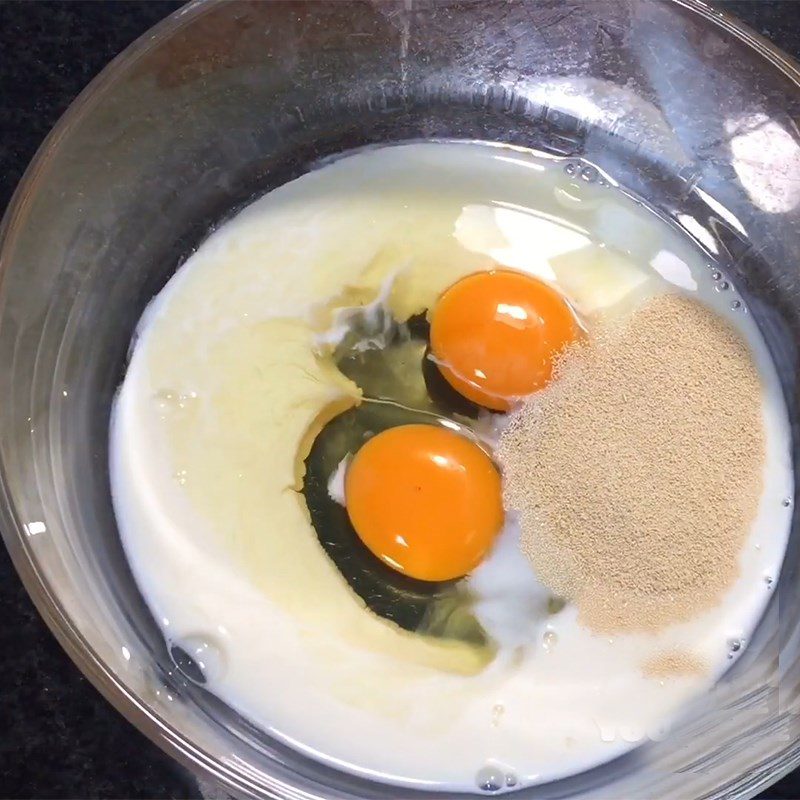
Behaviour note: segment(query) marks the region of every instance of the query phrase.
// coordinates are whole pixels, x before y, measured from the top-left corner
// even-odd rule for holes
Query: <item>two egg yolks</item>
[[[345,501],[350,520],[362,541],[374,555],[399,572],[425,581],[443,581],[458,578],[473,570],[488,553],[503,523],[501,479],[490,458],[472,441],[448,429],[432,425],[419,424],[394,427],[374,436],[355,454],[345,476]],[[567,346],[583,337],[583,330],[567,301],[549,285],[521,273],[497,270],[468,276],[446,290],[432,311],[430,351],[446,381],[463,396],[487,408],[506,412],[515,401],[544,387],[551,377],[554,358]]]
[[[570,305],[558,291],[543,282],[522,273],[499,270],[475,274],[460,280],[444,292],[433,310],[430,334],[431,353],[446,381],[460,394],[480,405],[496,411],[507,411],[515,401],[544,387],[551,378],[554,358],[567,346],[583,337],[583,331]]]
[[[345,478],[345,501],[350,520],[362,541],[373,554],[399,572],[425,581],[445,581],[463,576],[476,567],[488,552],[503,523],[503,513],[500,476],[489,457],[472,441],[448,429],[426,424],[409,424],[388,429],[374,436],[359,449],[348,467]]]

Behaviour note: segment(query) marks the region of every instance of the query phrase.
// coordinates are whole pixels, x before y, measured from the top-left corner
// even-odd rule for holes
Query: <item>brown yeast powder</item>
[[[596,631],[653,630],[689,618],[716,604],[737,575],[739,554],[756,511],[761,491],[765,447],[759,377],[748,348],[734,329],[700,303],[679,295],[660,295],[649,300],[623,322],[600,324],[591,343],[569,349],[561,358],[552,383],[515,413],[501,438],[498,457],[503,470],[506,506],[520,513],[522,548],[539,577],[553,592],[578,604],[581,620]]]

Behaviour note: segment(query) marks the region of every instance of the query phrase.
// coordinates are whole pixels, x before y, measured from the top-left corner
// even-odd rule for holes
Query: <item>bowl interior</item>
[[[69,110],[31,165],[3,224],[0,326],[0,377],[5,402],[0,414],[4,537],[27,586],[49,623],[84,671],[138,726],[173,753],[214,775],[236,793],[281,797],[374,798],[395,796],[392,789],[334,772],[279,744],[181,674],[134,581],[121,548],[111,505],[107,465],[109,412],[137,321],[146,304],[211,229],[252,198],[299,175],[327,157],[369,144],[436,138],[498,141],[589,159],[693,237],[727,267],[749,299],[777,363],[796,433],[796,344],[800,327],[800,151],[798,73],[772,50],[694,3],[585,0],[578,2],[352,2],[194,3],[172,17],[118,58]],[[755,639],[718,687],[671,736],[588,773],[529,792],[539,798],[606,796],[747,797],[797,763],[798,586],[796,533],[794,529],[783,575]]]

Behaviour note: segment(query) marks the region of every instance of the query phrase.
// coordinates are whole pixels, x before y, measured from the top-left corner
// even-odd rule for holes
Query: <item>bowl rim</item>
[[[145,701],[125,685],[89,643],[58,601],[58,593],[40,569],[17,515],[7,479],[5,462],[0,453],[0,533],[25,590],[49,629],[80,671],[100,693],[124,718],[168,755],[187,767],[198,779],[206,778],[238,796],[269,797],[281,800],[281,795],[264,794],[264,788],[195,745],[158,714],[153,712]],[[18,220],[23,216],[32,199],[37,181],[59,144],[86,112],[100,101],[102,92],[143,56],[169,36],[229,0],[191,0],[186,5],[172,12],[141,35],[119,53],[85,86],[60,117],[39,146],[13,193],[0,223],[0,288],[10,265],[8,255],[13,248]],[[800,63],[730,13],[702,0],[668,0],[669,4],[683,8],[738,39],[782,73],[800,89]],[[740,798],[751,798],[800,765],[800,748],[795,748],[773,771],[761,770],[755,781],[752,774]]]

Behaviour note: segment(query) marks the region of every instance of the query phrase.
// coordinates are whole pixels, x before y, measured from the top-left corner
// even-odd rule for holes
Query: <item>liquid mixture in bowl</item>
[[[114,406],[111,434],[111,483],[123,543],[141,591],[189,674],[260,727],[311,756],[366,777],[419,788],[500,791],[580,772],[662,732],[685,703],[707,691],[746,646],[779,573],[789,529],[792,479],[787,415],[773,362],[745,301],[692,241],[628,196],[590,165],[508,147],[471,143],[421,143],[375,149],[342,158],[262,197],[212,233],[148,307],[139,326],[128,371]]]

